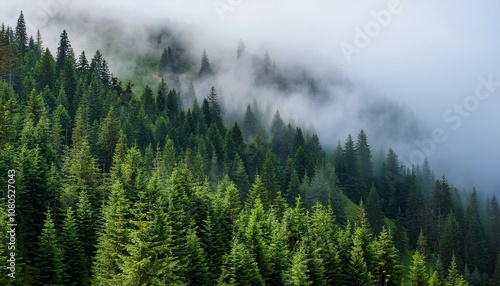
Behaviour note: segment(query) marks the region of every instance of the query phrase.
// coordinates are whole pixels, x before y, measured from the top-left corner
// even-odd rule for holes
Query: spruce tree
[[[382,210],[382,202],[373,184],[366,199],[366,207],[367,219],[372,229],[373,233],[378,234],[382,229],[384,216]]]
[[[220,285],[264,285],[264,281],[259,272],[259,269],[255,260],[249,249],[241,242],[237,239],[234,239],[231,244],[231,249],[229,253],[224,256],[222,268],[222,272],[217,283]]]
[[[376,285],[401,285],[402,279],[402,267],[400,263],[400,258],[396,249],[388,232],[385,227],[382,227],[382,230],[378,238],[377,245],[377,256],[374,267],[373,278]]]
[[[127,222],[129,214],[129,204],[123,188],[120,183],[115,182],[112,187],[111,193],[108,201],[103,211],[103,227],[100,231],[100,234],[97,245],[97,250],[93,266],[93,276],[92,285],[117,285],[116,279],[121,272],[120,266],[121,256],[126,255],[126,246],[129,240],[129,230]]]
[[[71,207],[67,210],[61,235],[61,246],[63,253],[63,260],[65,267],[63,277],[63,281],[64,285],[73,285],[77,286],[82,285],[89,285],[89,277],[88,268],[84,266],[87,264],[87,260],[85,256],[82,243],[79,237],[79,235],[73,209]]]
[[[286,274],[286,279],[287,285],[302,286],[308,285],[312,285],[312,281],[310,281],[308,270],[308,260],[304,245],[301,243],[297,249],[292,255],[291,263],[289,271]]]
[[[428,282],[428,277],[425,262],[423,257],[422,256],[419,251],[417,251],[413,254],[412,259],[412,261],[409,267],[408,281],[409,285],[420,286],[426,286]]]
[[[457,267],[455,254],[453,252],[452,257],[452,259],[450,265],[448,269],[448,273],[446,281],[446,285],[455,286],[463,286],[468,285],[463,276],[459,271]]]
[[[45,220],[41,234],[38,240],[38,248],[37,246],[35,261],[36,273],[35,277],[36,285],[44,286],[45,285],[62,285],[62,275],[64,270],[64,266],[61,248],[59,248],[60,242],[58,238],[52,216],[50,208],[46,213]]]
[[[63,30],[63,31],[60,36],[60,39],[59,44],[57,49],[56,66],[56,75],[60,75],[60,74],[63,69],[66,59],[69,57],[71,61],[74,61],[74,56],[68,36],[66,30]]]
[[[203,50],[202,60],[201,63],[201,67],[199,73],[199,77],[202,78],[212,75],[212,69],[206,53],[206,50]]]
[[[28,46],[28,37],[26,29],[26,23],[25,21],[23,12],[21,11],[17,21],[17,24],[15,30],[15,43],[17,47],[20,57],[23,58],[27,52]]]

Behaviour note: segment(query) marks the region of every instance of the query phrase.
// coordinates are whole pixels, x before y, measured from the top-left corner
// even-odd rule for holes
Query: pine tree
[[[457,268],[456,259],[456,258],[453,252],[452,259],[450,265],[448,269],[448,275],[446,281],[446,285],[455,286],[462,286],[468,285],[463,276],[459,271]]]
[[[450,265],[452,258],[452,252],[454,256],[458,254],[461,255],[462,251],[462,244],[460,240],[456,239],[458,237],[462,237],[459,224],[453,212],[450,212],[446,218],[443,224],[439,241],[439,252],[440,256],[443,261],[443,265]]]
[[[201,63],[201,67],[199,73],[199,77],[201,78],[212,75],[212,69],[206,53],[206,50],[203,50],[202,60]]]
[[[20,57],[23,58],[27,52],[28,46],[28,37],[26,29],[26,23],[25,21],[23,12],[21,11],[17,21],[17,24],[15,30],[15,43],[17,47]]]
[[[102,124],[100,130],[97,143],[100,155],[101,163],[103,164],[103,168],[105,172],[109,172],[111,166],[114,153],[116,145],[118,141],[120,133],[120,126],[119,121],[115,114],[113,107],[110,107],[109,111]]]
[[[373,165],[371,159],[371,153],[370,146],[367,139],[366,133],[362,129],[358,134],[357,141],[355,149],[359,159],[360,169],[361,186],[366,194],[368,192],[373,181]]]
[[[35,258],[36,276],[36,285],[61,285],[62,281],[62,276],[64,269],[62,254],[59,244],[55,227],[50,208],[46,213],[45,220],[39,240]]]
[[[55,62],[48,48],[47,48],[44,53],[41,59],[37,63],[35,69],[35,78],[37,82],[37,90],[42,91],[47,85],[51,90],[55,83]]]
[[[107,204],[103,210],[103,227],[100,232],[95,259],[93,265],[93,285],[116,285],[117,275],[121,274],[121,269],[119,268],[121,257],[126,254],[126,248],[129,238],[129,229],[127,224],[127,220],[129,212],[129,204],[123,188],[119,183],[115,183],[112,187],[111,193]]]
[[[186,269],[184,273],[188,281],[187,285],[209,285],[209,274],[208,270],[206,254],[204,250],[201,245],[201,242],[194,229],[190,228],[187,232],[186,238],[186,242],[187,256],[186,258],[187,262]]]
[[[360,163],[358,155],[357,156],[355,145],[351,135],[349,134],[346,140],[343,151],[342,155],[342,159],[343,167],[339,173],[339,180],[342,187],[346,195],[352,200],[356,202],[360,200],[364,195],[363,190],[360,179]]]
[[[421,256],[424,261],[427,259],[428,255],[428,251],[427,240],[425,236],[423,235],[423,231],[421,230],[419,234],[418,240],[417,243],[417,250]]]
[[[362,240],[358,235],[353,238],[353,246],[350,252],[350,262],[348,266],[350,274],[350,278],[352,285],[371,285],[371,281],[372,277],[370,272],[367,267],[367,264],[365,260],[365,253],[363,247],[364,242]]]
[[[60,75],[60,74],[63,69],[66,59],[69,57],[71,61],[74,61],[74,56],[73,52],[66,30],[63,30],[63,31],[60,36],[60,39],[57,51],[56,64],[56,75]]]
[[[237,239],[234,239],[231,244],[231,249],[229,253],[224,256],[222,268],[222,272],[217,283],[220,285],[264,285],[264,281],[259,272],[257,264],[249,250],[245,245]]]
[[[141,189],[137,195],[138,199],[134,204],[130,212],[131,214],[128,243],[125,244],[125,253],[119,255],[119,261],[118,265],[121,271],[118,277],[121,285],[148,285],[160,280],[165,268],[170,269],[173,261],[164,257],[160,258],[158,257],[164,250],[166,246],[164,242],[159,239],[159,235],[155,230],[154,214],[149,205],[150,198],[147,194],[145,189]]]
[[[217,93],[215,88],[216,87],[212,85],[210,89],[210,92],[208,98],[208,102],[210,109],[210,118],[212,123],[215,123],[219,131],[219,132],[223,132],[224,128],[223,121],[223,115],[222,110]]]
[[[382,210],[382,206],[381,208],[382,203],[376,190],[374,186],[372,186],[366,200],[366,207],[367,219],[372,229],[373,233],[378,234],[382,229],[384,216]]]
[[[383,201],[383,209],[384,213],[392,218],[396,217],[398,208],[398,206],[390,199],[394,197],[394,193],[400,188],[403,181],[401,173],[400,166],[396,153],[391,149],[389,149],[387,156],[382,168],[381,176],[379,179],[380,188],[377,188],[380,196]]]
[[[483,263],[485,254],[482,253],[483,247],[483,232],[478,211],[476,190],[474,189],[471,197],[469,205],[467,208],[465,216],[464,235],[464,257],[467,264],[483,269]]]
[[[385,227],[382,227],[382,230],[378,238],[377,249],[377,257],[374,268],[373,277],[375,285],[401,285],[402,277],[402,267],[399,261],[400,261],[397,249],[395,247],[390,236]]]
[[[156,104],[158,112],[158,115],[163,115],[166,109],[167,91],[167,87],[165,82],[163,78],[162,77],[161,81],[158,86],[156,100]]]
[[[247,197],[245,201],[245,205],[248,210],[249,208],[249,210],[253,208],[256,201],[257,200],[261,201],[262,205],[263,205],[264,209],[268,209],[270,205],[270,199],[269,192],[265,187],[260,176],[261,175],[257,175],[254,182],[251,187]]]
[[[255,115],[250,106],[251,105],[247,105],[246,111],[244,116],[242,128],[243,130],[244,138],[248,140],[256,134],[259,127],[258,121]]]
[[[427,272],[425,263],[424,259],[418,250],[413,254],[412,259],[412,261],[409,268],[408,281],[409,285],[420,286],[426,286],[428,281]]]
[[[297,249],[292,255],[291,265],[289,270],[286,275],[287,286],[288,285],[301,286],[312,285],[312,280],[311,282],[309,278],[308,267],[308,260],[305,248],[302,242]]]
[[[288,260],[289,254],[286,244],[286,229],[285,225],[279,222],[277,217],[272,212],[269,218],[271,231],[267,253],[270,272],[266,280],[266,284],[271,285],[285,285],[286,279],[286,272],[289,267],[290,263]]]
[[[61,235],[61,246],[63,253],[63,260],[65,267],[63,277],[64,277],[63,281],[64,285],[89,285],[88,269],[84,267],[87,263],[82,244],[79,238],[76,221],[72,208],[71,207],[67,210]]]
[[[430,276],[428,283],[429,286],[441,286],[442,284],[437,271],[433,271],[431,275]]]
[[[96,217],[94,213],[93,208],[90,202],[86,191],[82,191],[79,196],[77,205],[76,206],[76,214],[75,218],[76,222],[76,226],[78,237],[82,245],[83,251],[85,255],[85,262],[82,266],[81,264],[80,267],[84,266],[88,273],[91,269],[91,260],[94,256],[96,249],[97,238]]]

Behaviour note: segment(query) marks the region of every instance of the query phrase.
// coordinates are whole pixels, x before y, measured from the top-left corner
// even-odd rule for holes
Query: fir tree
[[[115,285],[117,277],[121,272],[120,265],[121,256],[126,255],[126,248],[129,238],[129,230],[127,226],[127,219],[129,212],[129,204],[123,188],[119,183],[115,183],[112,187],[111,193],[107,204],[103,211],[103,226],[98,240],[96,256],[93,265],[93,285]]]
[[[50,208],[46,213],[45,220],[38,244],[36,255],[35,266],[37,270],[36,273],[36,285],[61,285],[62,281],[62,276],[64,269],[64,267],[61,249],[59,247],[59,240],[57,239],[57,235]]]
[[[418,250],[413,254],[412,259],[412,261],[409,267],[409,271],[408,280],[409,285],[420,286],[426,286],[428,281],[427,272],[425,263],[424,259]]]
[[[453,253],[452,258],[450,265],[448,269],[448,273],[446,281],[446,285],[455,286],[462,286],[468,285],[463,276],[459,271],[457,268],[456,259],[455,255]]]
[[[89,285],[88,267],[84,267],[87,263],[82,244],[79,237],[76,220],[74,216],[74,212],[71,207],[67,210],[61,235],[61,246],[63,253],[63,260],[65,267],[63,277],[64,277],[63,281],[64,285]]]
[[[201,78],[212,75],[212,69],[205,50],[203,50],[202,60],[201,63],[201,67],[199,73],[200,78]]]
[[[26,29],[26,23],[25,21],[23,12],[21,11],[17,21],[17,24],[15,30],[15,43],[16,45],[21,58],[24,57],[27,52],[28,46],[28,37]]]
[[[373,278],[375,282],[375,285],[401,285],[402,277],[402,267],[399,261],[400,261],[397,249],[395,248],[390,235],[384,227],[383,227],[377,242],[377,258],[375,264],[373,275]]]

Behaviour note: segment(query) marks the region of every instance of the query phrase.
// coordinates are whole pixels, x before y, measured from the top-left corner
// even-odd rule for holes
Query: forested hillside
[[[443,176],[435,177],[427,161],[421,166],[404,166],[391,148],[380,160],[374,157],[366,133],[362,130],[335,146],[322,146],[318,136],[288,122],[275,110],[271,124],[262,121],[266,114],[254,103],[228,117],[215,86],[206,94],[195,94],[195,85],[215,74],[205,50],[196,59],[190,58],[178,47],[162,47],[155,65],[156,85],[138,86],[142,79],[121,81],[112,74],[104,55],[97,51],[75,55],[67,31],[62,31],[57,51],[45,49],[40,32],[28,36],[22,12],[15,28],[4,25],[0,27],[0,180],[3,187],[0,229],[0,285],[500,285],[500,210],[497,198],[480,196],[478,192],[458,190]],[[279,84],[286,91],[286,78],[269,75],[273,68],[266,54],[259,77],[260,84]],[[231,57],[239,57],[244,49],[241,42]],[[189,75],[190,82],[179,81],[179,74]],[[12,256],[15,260],[15,269],[8,268]],[[15,216],[7,216],[15,209]]]

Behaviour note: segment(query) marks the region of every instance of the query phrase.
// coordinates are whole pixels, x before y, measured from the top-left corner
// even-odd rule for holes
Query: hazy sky
[[[371,89],[410,108],[423,123],[425,135],[419,141],[426,143],[421,148],[416,142],[398,152],[402,159],[411,163],[411,154],[416,156],[427,150],[427,157],[439,177],[444,172],[450,180],[460,186],[477,186],[480,191],[500,192],[500,16],[500,2],[496,0],[476,1],[354,1],[244,0],[190,1],[180,0],[146,1],[123,0],[117,1],[90,1],[46,0],[34,1],[2,0],[0,12],[0,20],[13,26],[21,8],[25,13],[28,27],[41,30],[45,43],[54,53],[61,30],[66,28],[76,51],[83,49],[99,49],[95,42],[64,27],[58,21],[62,14],[90,11],[87,21],[109,17],[122,19],[126,29],[133,30],[136,23],[146,24],[169,20],[195,27],[196,42],[203,48],[234,49],[238,40],[243,39],[248,50],[261,55],[266,49],[277,62],[296,61],[322,74],[339,69],[355,82]],[[440,134],[433,139],[432,134],[436,128]]]

